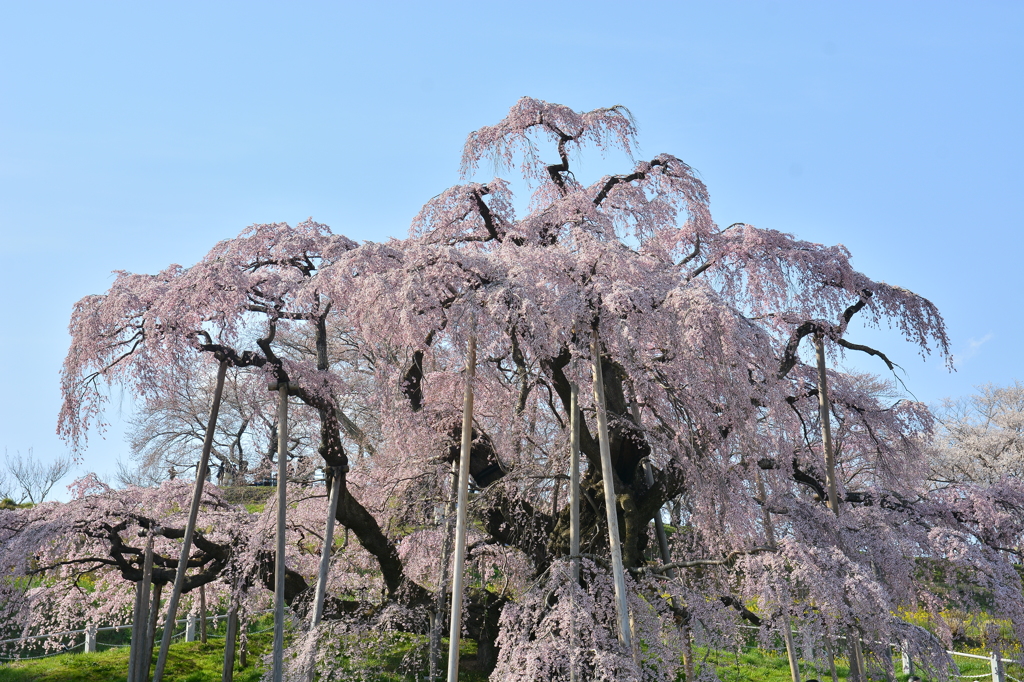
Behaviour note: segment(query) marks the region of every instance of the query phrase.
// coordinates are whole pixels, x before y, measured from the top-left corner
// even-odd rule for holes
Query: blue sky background
[[[882,346],[905,368],[904,381],[920,400],[966,395],[976,384],[1024,379],[1021,246],[1024,133],[1024,2],[889,2],[409,3],[0,3],[0,276],[7,301],[0,334],[5,387],[0,393],[0,447],[46,458],[67,450],[54,433],[70,306],[84,295],[106,291],[115,269],[154,273],[173,262],[190,266],[220,239],[232,237],[252,222],[318,220],[357,240],[403,236],[421,203],[458,181],[458,162],[466,133],[499,120],[523,94],[581,109],[624,103],[639,120],[641,156],[674,153],[698,169],[711,191],[713,212],[720,225],[743,221],[828,244],[845,243],[864,274],[920,292],[940,306],[948,324],[959,371],[950,375],[935,358],[923,364],[913,348],[884,332],[860,331],[850,339]],[[106,440],[94,439],[77,471],[112,472],[117,457],[127,455],[116,421]],[[857,360],[855,366],[880,371],[883,366]]]

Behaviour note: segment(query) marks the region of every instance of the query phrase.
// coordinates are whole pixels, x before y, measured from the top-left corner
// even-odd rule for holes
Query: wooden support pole
[[[574,381],[570,387],[570,524],[570,551],[573,581],[578,584],[580,576],[580,416],[578,402],[579,387]]]
[[[140,601],[141,607],[138,616],[139,620],[133,626],[139,630],[139,635],[136,643],[138,647],[138,653],[135,658],[135,671],[134,678],[135,682],[147,682],[150,668],[152,646],[150,628],[149,629],[151,607],[150,602],[150,592],[153,568],[153,534],[151,528],[145,548],[142,588]]]
[[[762,520],[767,542],[771,546],[776,546],[776,538],[771,513],[768,508],[766,491],[760,469],[756,464],[754,470],[757,489],[762,511]],[[793,641],[791,619],[787,613],[784,617],[783,634],[791,676],[792,682],[800,682],[800,675],[798,658]]]
[[[200,643],[207,644],[207,610],[205,584],[200,586],[200,610],[199,614],[200,622]]]
[[[829,507],[837,517],[840,513],[836,477],[836,465],[832,443],[830,420],[830,408],[828,394],[826,367],[822,336],[816,333],[814,340],[816,354],[818,375],[818,387],[819,419],[821,423],[824,453],[826,464],[826,481]]]
[[[238,624],[237,607],[234,602],[234,596],[229,607],[226,632],[225,637],[225,646],[224,659],[222,671],[222,682],[233,682],[233,673]]]
[[[287,382],[281,382],[276,386],[279,395],[278,414],[278,460],[276,544],[274,604],[274,631],[272,655],[272,682],[283,682],[283,664],[285,605],[284,597],[286,572],[285,565],[286,542],[287,466],[288,438],[288,403],[289,387]]]
[[[136,583],[135,594],[135,602],[133,610],[131,637],[129,651],[128,682],[136,682],[137,672],[137,662],[141,648],[139,641],[143,628],[139,626],[141,622],[143,581],[141,579]]]
[[[472,442],[473,383],[475,375],[476,353],[476,340],[475,332],[470,336],[467,356],[462,433],[459,467],[454,570],[450,614],[448,671],[447,676],[448,682],[458,682],[459,648],[461,636],[461,624],[466,538],[469,466]]]
[[[147,630],[146,647],[144,655],[143,674],[139,682],[147,682],[149,678],[149,672],[155,646],[155,635],[160,612],[161,593],[163,588],[163,584],[158,583],[153,585],[152,594],[152,604],[149,613],[149,624]],[[164,625],[173,631],[174,627],[174,622]]]
[[[570,536],[571,576],[574,584],[573,589],[578,588],[580,577],[580,414],[578,403],[578,386],[574,381],[570,386],[570,481],[569,485],[570,503]],[[571,656],[568,663],[570,668],[570,682],[578,682],[578,675],[576,667],[576,656]],[[577,634],[574,622],[569,636],[574,640]]]
[[[185,579],[199,507],[201,501],[217,418],[221,401],[227,365],[227,361],[221,361],[218,368],[214,393],[200,461],[196,474],[196,478],[186,528],[172,592],[169,600],[166,621],[153,679],[157,682],[161,682],[166,664],[179,602]]]
[[[819,418],[821,425],[826,468],[826,481],[829,507],[836,516],[840,515],[835,455],[832,442],[826,364],[822,334],[814,334],[814,340],[818,377]],[[867,682],[864,669],[864,658],[859,635],[855,628],[851,627],[847,631],[849,671],[849,679],[853,682]]]
[[[458,481],[459,461],[451,463],[451,480],[447,493],[441,522],[443,535],[442,539],[440,572],[438,585],[435,597],[435,609],[431,616],[431,626],[428,675],[430,682],[436,682],[440,677],[441,649],[444,615],[446,611],[452,554],[453,536],[455,526],[453,517],[458,493]]]
[[[330,493],[323,548],[320,563],[316,588],[315,605],[311,624],[314,629],[318,626],[322,618],[325,596],[327,578],[331,557],[336,516],[342,476],[343,472],[341,467],[336,467],[333,473],[332,487]]]
[[[833,646],[830,640],[826,639],[826,650],[830,673],[831,682],[839,682],[839,678],[835,662],[835,654]]]
[[[600,452],[607,518],[609,529],[610,550],[614,583],[618,632],[619,641],[632,652],[632,642],[620,539],[617,515],[617,505],[614,488],[614,472],[611,459],[599,339],[596,325],[592,331],[591,348],[594,398],[597,417]]]
[[[671,564],[671,556],[660,508],[655,513],[654,520],[656,535],[658,540],[661,557],[664,564]],[[655,482],[652,463],[648,457],[643,460],[643,467],[646,485],[650,488],[654,486]],[[642,424],[639,404],[634,401],[631,406],[632,416],[638,428],[642,429]],[[675,579],[677,575],[676,569],[670,569],[665,573],[670,579]]]

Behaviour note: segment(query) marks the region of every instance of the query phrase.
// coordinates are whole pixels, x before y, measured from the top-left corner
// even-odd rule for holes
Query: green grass
[[[0,667],[0,682],[106,682],[127,679],[128,652],[127,647],[90,654],[65,654],[36,660],[8,663]],[[221,678],[223,655],[223,640],[210,640],[206,645],[198,642],[175,644],[170,649],[165,678],[169,682],[219,682]],[[257,636],[250,639],[250,658],[248,668],[241,670],[236,663],[234,679],[238,682],[258,682],[262,676],[262,669],[254,665],[263,649],[252,645]]]
[[[71,653],[31,660],[7,662],[0,665],[0,682],[109,682],[127,679],[129,648],[130,630],[100,632],[98,653]],[[194,642],[179,642],[171,646],[164,678],[170,682],[220,682],[222,673],[224,642],[223,636],[226,624],[223,620],[217,628],[210,626],[208,643]],[[260,657],[270,649],[272,642],[272,632],[266,630],[273,621],[265,616],[252,623],[252,628],[260,631],[248,635],[246,669],[239,668],[239,650],[236,649],[234,680],[238,682],[259,682],[264,671],[260,666]],[[158,630],[153,659],[154,666],[162,630]],[[22,654],[28,656],[39,655],[39,651],[27,651]]]
[[[107,650],[92,654],[72,653],[31,660],[0,664],[0,682],[109,682],[127,679],[128,647]],[[207,644],[196,642],[175,644],[171,647],[164,679],[168,682],[221,682],[224,640],[211,638]],[[393,642],[396,646],[366,661],[378,672],[374,682],[404,682],[413,679],[413,675],[398,672],[404,657],[412,649],[425,643],[424,638],[415,636],[400,636]],[[269,651],[271,644],[271,632],[249,635],[248,664],[244,670],[239,667],[237,652],[234,678],[235,682],[259,682],[265,670],[260,663],[260,657]],[[458,679],[465,682],[485,682],[487,676],[473,669],[476,644],[471,640],[463,640],[461,650],[465,663]]]
[[[696,666],[710,665],[715,667],[722,682],[791,682],[788,660],[784,651],[779,652],[759,649],[747,649],[738,655],[734,652],[699,650],[695,656]],[[817,679],[823,682],[831,682],[831,676],[827,663],[800,661],[801,680]],[[967,676],[990,674],[989,662],[984,660],[954,657],[962,675]],[[836,658],[836,669],[840,680],[846,680],[849,673],[846,659]],[[1022,666],[1006,664],[1006,673],[1022,680]],[[894,662],[897,669],[895,682],[907,682],[910,675],[899,673],[900,661],[896,656]],[[989,682],[989,678],[982,678],[971,682]],[[924,682],[929,682],[929,678],[924,677]]]
[[[35,660],[0,665],[0,682],[106,682],[126,679],[128,648],[118,648],[94,654],[66,654]],[[698,649],[695,653],[695,666],[713,666],[722,682],[791,682],[786,653],[754,648],[739,653],[717,650]],[[223,639],[210,639],[209,643],[180,643],[172,646],[165,679],[169,682],[216,682],[220,680],[223,655]],[[413,679],[413,674],[399,672],[403,658],[412,650],[426,645],[421,636],[399,635],[391,643],[393,647],[365,661],[376,673],[375,682],[403,682]],[[260,656],[269,650],[271,632],[249,635],[249,665],[243,670],[236,666],[234,679],[238,682],[259,682],[264,671],[260,664]],[[464,664],[458,679],[467,682],[484,682],[487,676],[474,668],[475,642],[463,639],[462,653]],[[831,682],[828,666],[801,661],[801,678]],[[989,672],[988,661],[958,658],[962,675],[981,675]],[[836,658],[836,667],[840,680],[846,680],[848,673],[845,659]],[[1007,673],[1024,680],[1020,665],[1007,666]],[[897,674],[894,682],[907,682],[909,675]]]

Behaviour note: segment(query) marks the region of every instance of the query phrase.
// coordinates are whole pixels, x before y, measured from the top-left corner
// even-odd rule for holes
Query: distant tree
[[[981,484],[990,484],[1005,478],[1024,479],[1024,384],[1018,381],[1004,387],[988,384],[978,387],[976,394],[955,400],[946,399],[937,413],[939,428],[932,442],[933,471],[932,478],[940,486],[967,482]]]
[[[27,456],[22,456],[19,450],[12,458],[8,453],[6,460],[7,466],[11,479],[11,483],[16,489],[16,494],[20,496],[20,502],[27,501],[34,504],[40,504],[46,499],[54,486],[70,472],[74,465],[71,456],[66,454],[55,457],[49,464],[45,464],[35,457],[32,448],[29,448]]]

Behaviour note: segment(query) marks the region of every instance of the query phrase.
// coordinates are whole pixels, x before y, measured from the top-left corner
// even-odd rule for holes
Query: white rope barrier
[[[16,657],[12,658],[4,657],[0,657],[0,660],[9,661],[36,660],[37,659],[46,658],[67,653],[69,653],[75,649],[80,647],[84,647],[84,642],[72,646],[59,651],[53,652],[37,656]]]

